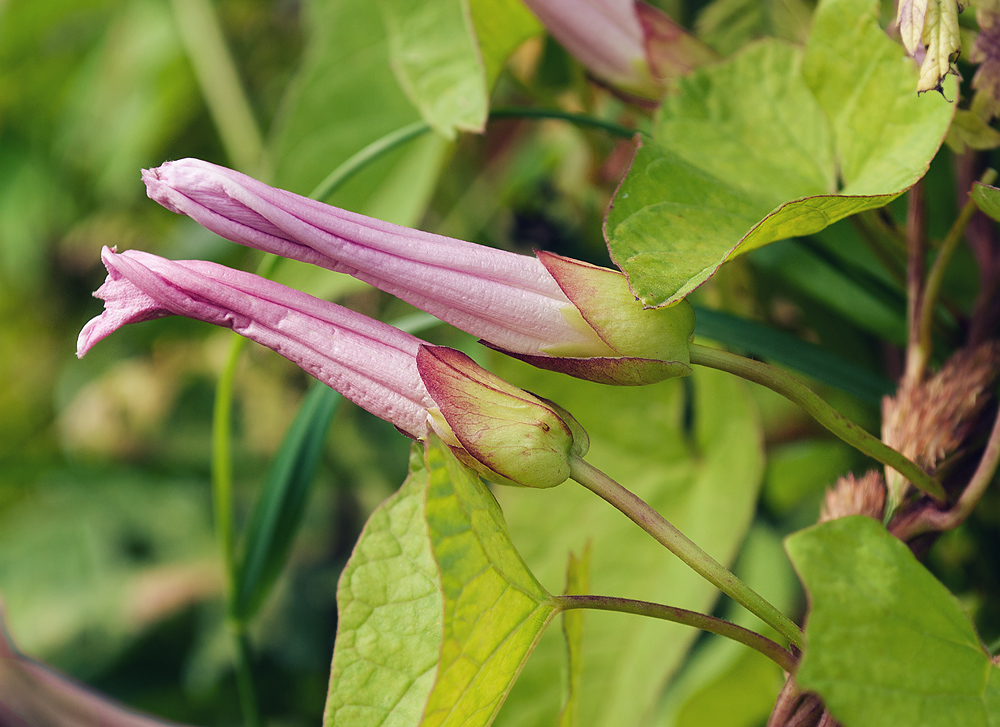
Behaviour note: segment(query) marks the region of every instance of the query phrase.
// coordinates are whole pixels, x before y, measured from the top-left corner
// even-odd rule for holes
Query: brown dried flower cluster
[[[880,520],[884,511],[886,491],[884,480],[878,470],[871,470],[860,477],[856,477],[851,473],[839,478],[834,487],[827,489],[818,522],[823,522],[853,515],[863,515]]]
[[[957,451],[972,433],[986,404],[991,399],[989,389],[996,377],[1000,358],[1000,343],[989,342],[974,349],[964,349],[956,353],[933,377],[917,383],[903,382],[895,397],[886,397],[883,401],[882,440],[933,474],[944,460]]]

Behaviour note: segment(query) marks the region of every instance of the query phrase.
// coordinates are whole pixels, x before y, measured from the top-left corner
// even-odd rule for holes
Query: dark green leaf
[[[233,611],[236,619],[250,620],[265,600],[285,563],[301,522],[321,457],[331,421],[342,396],[324,384],[314,382],[273,461],[242,536],[241,549],[235,570]]]

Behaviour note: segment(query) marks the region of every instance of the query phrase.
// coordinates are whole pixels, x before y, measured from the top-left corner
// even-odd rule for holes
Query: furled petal
[[[168,315],[181,315],[223,326],[278,352],[359,405],[419,440],[427,434],[428,408],[434,406],[420,378],[415,360],[421,341],[393,327],[255,275],[204,261],[170,261],[138,250],[117,254],[106,248],[101,255],[110,275],[95,296],[105,300],[105,311],[85,326],[78,339],[78,356],[84,355],[94,344],[125,324]]]
[[[234,242],[355,276],[416,306],[461,329],[508,349],[528,354],[591,355],[613,354],[580,318],[579,313],[537,259],[383,222],[268,186],[248,176],[201,160],[185,159],[142,172],[149,197],[173,211],[190,216],[205,227]]]

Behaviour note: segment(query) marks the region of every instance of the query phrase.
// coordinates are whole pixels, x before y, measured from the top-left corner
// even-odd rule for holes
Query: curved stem
[[[234,166],[244,171],[259,174],[263,165],[264,143],[216,14],[209,0],[173,0],[172,4],[181,39],[192,65],[199,86],[227,154]]]
[[[570,458],[571,478],[607,501],[623,513],[700,575],[776,630],[797,647],[802,647],[802,633],[799,627],[769,602],[754,591],[682,533],[648,504],[601,471],[575,455]]]
[[[353,175],[375,160],[409,141],[430,131],[432,127],[425,121],[418,121],[403,127],[380,138],[361,149],[334,169],[313,191],[309,196],[317,200],[323,200],[327,198]]]
[[[724,351],[693,344],[690,348],[691,363],[725,371],[767,387],[796,403],[832,433],[868,456],[897,471],[919,489],[940,501],[946,499],[942,486],[913,462],[845,417],[797,379],[775,367]]]
[[[553,109],[533,107],[501,107],[490,111],[489,120],[495,120],[509,118],[527,118],[563,120],[579,126],[586,126],[602,130],[618,137],[632,139],[638,131],[596,117]]]
[[[932,328],[934,311],[945,273],[952,256],[963,237],[967,227],[978,207],[970,193],[966,202],[944,240],[927,278],[919,311],[919,337],[917,341],[910,341],[912,352],[914,371],[919,379],[931,357],[932,347]],[[979,180],[985,184],[992,184],[998,173],[992,169],[988,169]]]
[[[593,595],[562,595],[553,598],[561,610],[582,609],[590,609],[620,612],[651,617],[690,626],[734,640],[756,650],[774,661],[785,671],[791,673],[796,665],[796,660],[792,653],[773,641],[753,631],[727,621],[697,612],[655,603],[622,598]]]

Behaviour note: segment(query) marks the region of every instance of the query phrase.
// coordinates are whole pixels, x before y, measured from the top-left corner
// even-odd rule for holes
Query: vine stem
[[[968,484],[957,501],[949,509],[942,509],[932,505],[927,508],[916,512],[891,528],[893,535],[906,542],[919,535],[930,532],[940,532],[956,528],[967,519],[981,499],[997,471],[1000,460],[1000,411],[998,413],[979,464]]]
[[[909,360],[907,374],[921,378],[931,356],[933,344],[932,329],[934,311],[947,267],[973,216],[979,208],[970,193],[966,202],[942,243],[926,280],[920,305],[918,321],[918,337],[916,341],[911,341],[908,359],[912,359],[913,372],[911,373]],[[997,178],[996,170],[988,169],[979,180],[984,184],[992,184]]]
[[[173,0],[172,4],[181,39],[191,63],[202,94],[229,158],[238,169],[260,173],[264,158],[264,142],[255,119],[218,19],[209,0]]]
[[[620,612],[656,618],[693,627],[728,638],[743,644],[763,654],[779,665],[786,672],[791,673],[798,662],[792,653],[775,642],[755,632],[728,621],[685,609],[650,602],[614,597],[594,595],[565,595],[552,598],[561,610],[588,609]]]
[[[773,628],[794,645],[801,648],[803,636],[798,626],[687,537],[648,504],[604,473],[574,454],[570,459],[570,477],[614,506],[700,575]]]
[[[946,494],[940,484],[913,462],[845,417],[800,381],[776,367],[728,352],[699,345],[693,343],[690,347],[691,363],[721,370],[767,387],[797,404],[830,432],[868,456],[897,471],[919,489],[942,502]]]

